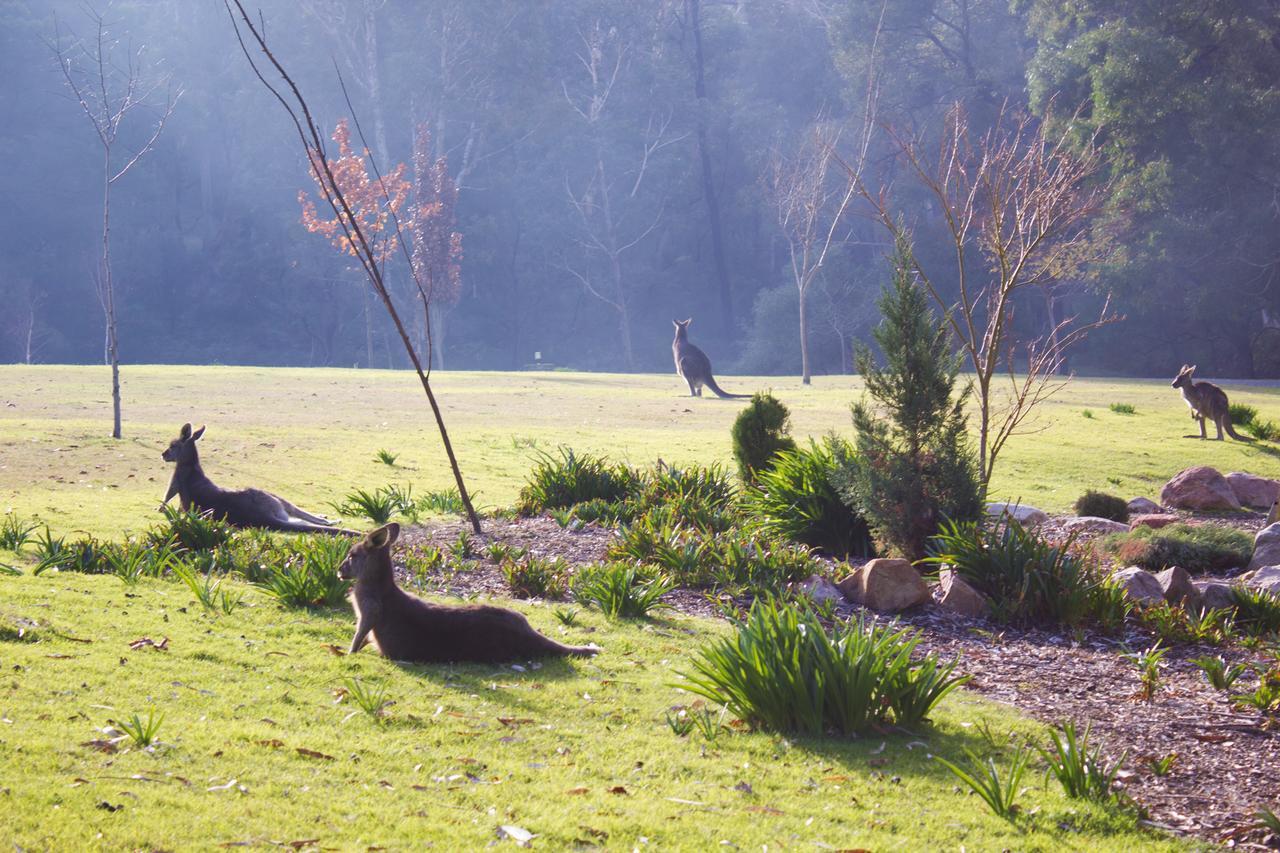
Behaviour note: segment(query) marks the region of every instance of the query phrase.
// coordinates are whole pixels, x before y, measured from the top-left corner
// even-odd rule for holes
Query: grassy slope
[[[110,418],[108,371],[102,367],[0,366],[0,510],[38,516],[59,531],[79,529],[110,535],[147,526],[171,472],[158,455],[183,420],[209,424],[204,457],[211,476],[225,486],[259,485],[322,513],[348,489],[411,481],[419,492],[452,484],[427,405],[411,374],[380,371],[128,365],[124,370],[124,441],[105,439]],[[511,504],[535,451],[564,444],[642,463],[660,457],[673,463],[730,461],[729,427],[741,403],[681,396],[682,382],[675,376],[556,373],[440,373],[435,380],[466,476],[483,504]],[[1280,458],[1257,446],[1184,440],[1192,424],[1180,397],[1164,381],[1077,380],[1042,409],[1033,433],[1013,439],[998,467],[992,497],[1015,498],[1051,510],[1065,510],[1086,487],[1154,497],[1167,477],[1193,463],[1280,477]],[[849,433],[848,403],[861,391],[849,377],[817,377],[808,389],[792,378],[729,377],[723,385],[736,392],[769,387],[792,408],[796,434]],[[1233,402],[1254,404],[1265,418],[1280,417],[1280,390],[1227,386]],[[399,453],[401,469],[392,471],[372,460],[379,447]],[[1107,409],[1114,401],[1134,404],[1137,415],[1117,415]]]
[[[1132,830],[1132,821],[1067,801],[1029,775],[1023,803],[1030,811],[1013,825],[993,817],[976,800],[956,793],[953,780],[926,753],[956,757],[962,748],[984,749],[983,727],[998,738],[1036,730],[1004,708],[960,694],[946,701],[933,728],[920,734],[849,741],[792,742],[762,734],[725,734],[706,747],[698,735],[679,740],[663,721],[668,708],[689,699],[672,685],[692,646],[690,634],[711,635],[724,627],[682,618],[646,626],[609,624],[587,613],[566,638],[598,641],[606,651],[594,662],[553,662],[523,673],[508,667],[399,667],[369,653],[337,658],[324,645],[346,643],[352,620],[345,612],[284,612],[250,592],[233,616],[204,616],[178,583],[148,579],[129,589],[112,577],[46,575],[0,579],[0,836],[26,849],[210,849],[240,841],[254,848],[297,841],[337,849],[482,848],[505,823],[539,834],[533,846],[557,850],[581,843],[628,849],[645,838],[659,849],[713,849],[724,840],[739,846],[918,849],[1176,849],[1180,845]],[[81,744],[102,735],[96,729],[154,707],[165,715],[154,752],[130,748],[109,756]],[[380,726],[332,693],[349,677],[386,682],[391,720]],[[523,607],[541,630],[560,634],[547,607]],[[171,638],[168,652],[128,646],[143,636]],[[16,639],[21,620],[39,620],[33,634]],[[333,760],[300,755],[297,747],[322,752]]]

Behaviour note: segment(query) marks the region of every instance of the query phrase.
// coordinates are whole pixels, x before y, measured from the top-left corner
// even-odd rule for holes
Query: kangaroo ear
[[[1196,369],[1196,365],[1191,365],[1188,369],[1187,367],[1187,372],[1189,375],[1194,373]]]
[[[180,429],[180,438],[183,440],[189,439],[192,431],[192,425],[189,423],[185,423]]]
[[[372,547],[380,549],[388,547],[395,542],[398,537],[400,530],[399,524],[393,522],[385,525],[375,530],[368,534],[367,541]]]
[[[194,442],[200,439],[204,433],[206,428],[203,424],[202,427],[197,430],[190,436],[190,440]]]
[[[673,319],[672,321],[674,326],[678,329],[681,325],[679,321]]]
[[[692,323],[692,316],[684,321],[683,325],[687,327],[688,326]]]

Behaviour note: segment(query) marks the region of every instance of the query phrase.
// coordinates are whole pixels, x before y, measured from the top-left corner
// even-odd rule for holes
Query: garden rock
[[[1155,576],[1161,587],[1165,600],[1171,604],[1185,604],[1190,607],[1198,607],[1201,602],[1201,595],[1195,586],[1189,573],[1183,568],[1175,566],[1161,571]]]
[[[1131,514],[1155,514],[1163,512],[1163,507],[1147,498],[1143,497],[1139,497],[1133,499],[1128,502],[1128,509]]]
[[[928,586],[907,559],[873,559],[839,583],[838,588],[850,600],[875,610],[895,612],[926,602],[930,597]]]
[[[1129,526],[1129,530],[1135,530],[1141,527],[1149,527],[1155,529],[1162,528],[1180,521],[1179,516],[1169,513],[1142,514],[1131,518]]]
[[[989,601],[987,597],[972,586],[952,569],[943,569],[940,574],[937,601],[939,607],[966,617],[975,618],[985,617],[989,612]]]
[[[1121,586],[1129,599],[1139,605],[1156,605],[1165,601],[1163,588],[1155,576],[1138,567],[1130,567],[1116,572],[1111,576],[1113,581]]]
[[[1005,503],[988,503],[986,510],[989,516],[996,517],[1007,515],[1026,527],[1037,525],[1048,520],[1048,515],[1043,511],[1028,505]]]
[[[1267,566],[1280,565],[1280,521],[1262,529],[1256,534],[1253,555],[1246,569],[1252,571]]]
[[[1240,472],[1228,473],[1225,478],[1230,485],[1239,503],[1245,506],[1262,509],[1269,509],[1280,496],[1280,482],[1256,475]]]
[[[1273,595],[1280,596],[1280,565],[1268,566],[1259,569],[1250,576],[1246,583],[1250,587],[1265,591]]]
[[[1069,533],[1085,533],[1099,535],[1121,532],[1128,532],[1130,528],[1128,524],[1104,518],[1091,516],[1068,517],[1062,520],[1062,528]]]
[[[1230,608],[1234,606],[1230,584],[1219,581],[1195,581],[1194,586],[1199,594],[1203,607],[1210,609],[1219,609]]]
[[[1161,501],[1166,507],[1193,510],[1238,510],[1242,508],[1230,484],[1216,469],[1208,466],[1196,466],[1182,471],[1165,484],[1161,493]]]
[[[838,604],[843,602],[845,597],[839,588],[829,580],[816,574],[794,585],[793,589],[796,593],[804,595],[815,601],[820,603],[828,601],[832,601]]]

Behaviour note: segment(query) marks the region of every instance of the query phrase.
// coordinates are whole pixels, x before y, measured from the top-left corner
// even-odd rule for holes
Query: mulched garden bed
[[[1121,638],[1014,629],[922,607],[897,618],[922,632],[922,649],[961,659],[961,669],[973,677],[967,688],[1051,724],[1073,719],[1080,727],[1091,722],[1094,739],[1110,758],[1129,753],[1121,779],[1127,793],[1146,810],[1151,825],[1241,848],[1268,849],[1278,841],[1252,829],[1254,812],[1261,806],[1275,807],[1280,793],[1280,731],[1263,729],[1259,714],[1235,711],[1224,693],[1211,689],[1190,659],[1208,654],[1261,663],[1266,657],[1237,648],[1178,646],[1168,654],[1159,691],[1150,702],[1137,700],[1137,668],[1120,656],[1126,646],[1136,650],[1151,645],[1151,637],[1139,631]],[[425,581],[427,591],[463,597],[509,595],[498,565],[483,555],[484,546],[495,541],[526,549],[532,556],[559,557],[576,566],[601,561],[612,531],[592,524],[568,530],[549,518],[487,519],[483,535],[473,537],[476,553],[472,567],[458,572],[440,571]],[[408,528],[401,539],[401,549],[431,545],[445,550],[468,526],[459,520]],[[665,599],[677,612],[712,617],[721,613],[716,602],[700,591],[676,590]],[[1206,516],[1182,513],[1190,522],[1224,524],[1253,532],[1261,526],[1264,515]],[[1147,762],[1176,754],[1171,772],[1157,777]],[[1050,539],[1067,538],[1058,519],[1051,519],[1041,530]],[[861,608],[845,603],[836,612],[847,617]],[[1253,681],[1242,679],[1236,692],[1253,689]],[[1094,537],[1084,533],[1075,540],[1082,546]]]

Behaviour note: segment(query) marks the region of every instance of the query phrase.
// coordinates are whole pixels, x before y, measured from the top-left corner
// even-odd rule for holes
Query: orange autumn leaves
[[[376,264],[386,263],[399,248],[400,233],[411,239],[411,265],[424,299],[452,304],[460,293],[461,234],[455,230],[457,187],[449,175],[445,158],[431,159],[428,130],[420,126],[415,137],[413,181],[406,177],[407,168],[402,162],[380,179],[370,175],[366,163],[368,151],[353,150],[347,118],[338,121],[331,139],[338,144],[338,156],[327,159],[332,185],[317,152],[310,150],[310,175],[324,196],[326,187],[336,187],[347,203],[331,218],[323,218],[307,191],[299,191],[298,199],[302,209],[301,222],[309,232],[325,236],[339,253],[356,258],[361,254],[355,224],[362,235]],[[412,194],[416,203],[408,203]]]

